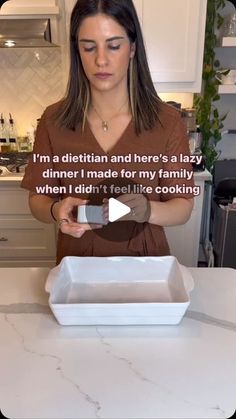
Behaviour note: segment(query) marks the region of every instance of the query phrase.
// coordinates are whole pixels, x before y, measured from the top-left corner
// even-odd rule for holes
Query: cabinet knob
[[[8,238],[4,237],[0,237],[0,242],[7,242],[8,240]]]

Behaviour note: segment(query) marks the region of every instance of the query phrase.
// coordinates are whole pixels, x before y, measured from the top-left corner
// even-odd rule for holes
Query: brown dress
[[[47,108],[42,117],[38,128],[32,157],[27,167],[21,186],[26,189],[56,198],[64,198],[69,195],[85,199],[91,196],[85,193],[75,193],[74,189],[80,185],[97,185],[105,179],[81,178],[81,169],[88,171],[103,171],[111,169],[119,173],[123,169],[136,172],[132,182],[153,187],[153,193],[146,195],[148,199],[154,201],[165,201],[176,197],[193,198],[192,193],[155,193],[155,186],[168,187],[178,185],[193,186],[193,180],[159,177],[158,172],[161,168],[167,171],[177,171],[181,169],[191,170],[191,164],[180,162],[180,155],[189,155],[189,150],[186,129],[178,111],[164,103],[160,103],[160,109],[159,120],[153,130],[143,132],[139,137],[135,133],[133,120],[131,121],[113,148],[107,154],[102,149],[92,132],[87,122],[83,134],[80,127],[74,131],[55,126],[52,116],[57,105],[53,105]],[[169,248],[163,228],[155,224],[124,221],[111,223],[104,227],[109,240],[97,234],[96,230],[87,232],[80,238],[74,238],[59,231],[57,249],[57,264],[65,256],[161,256],[169,254]],[[140,163],[134,160],[135,153],[139,156],[166,156],[167,162],[161,157],[159,162]],[[75,176],[70,178],[63,176],[59,179],[49,175],[49,169],[56,171],[75,171]],[[95,163],[89,162],[81,157],[90,155],[92,159],[97,156],[106,156],[109,162]],[[154,181],[144,177],[139,179],[139,170],[144,171],[157,171]],[[131,156],[131,162],[111,163],[111,156]],[[80,156],[80,162],[62,162],[63,157]],[[92,203],[101,204],[104,194],[100,193],[95,195]],[[125,229],[127,239],[123,241],[117,240],[117,236],[122,229]],[[38,191],[38,187],[47,185],[47,189],[54,188],[53,191]],[[39,161],[39,156],[45,156],[45,162]],[[37,162],[33,162],[33,156],[37,157]],[[175,161],[171,161],[172,156],[176,156]]]

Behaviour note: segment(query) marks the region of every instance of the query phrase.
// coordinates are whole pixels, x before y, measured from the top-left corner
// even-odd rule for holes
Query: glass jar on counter
[[[223,36],[228,37],[236,37],[236,12],[234,12],[234,13],[226,17],[225,16],[224,23],[223,32]]]
[[[192,132],[196,131],[196,109],[192,108],[186,108],[182,109],[182,116],[185,123],[186,124],[187,132]]]
[[[7,153],[11,151],[11,146],[10,144],[6,139],[2,138],[0,140],[0,152],[3,153]]]
[[[27,136],[23,136],[21,137],[17,137],[17,141],[18,151],[21,152],[25,152],[29,151],[29,138]]]

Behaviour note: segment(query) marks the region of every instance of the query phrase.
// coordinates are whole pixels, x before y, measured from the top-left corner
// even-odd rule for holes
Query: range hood
[[[24,48],[35,47],[39,48],[44,47],[58,47],[51,42],[50,18],[24,18],[16,19],[7,17],[6,19],[2,18],[0,20],[0,48]]]

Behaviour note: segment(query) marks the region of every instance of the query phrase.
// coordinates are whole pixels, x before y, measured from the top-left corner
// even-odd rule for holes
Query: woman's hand
[[[64,199],[55,203],[53,207],[53,214],[55,218],[58,222],[60,229],[64,234],[70,235],[74,237],[80,238],[86,231],[96,229],[104,227],[99,224],[82,224],[77,222],[77,217],[75,211],[75,207],[82,205],[86,205],[87,200],[83,200],[79,198],[68,197]]]
[[[88,230],[100,228],[103,226],[96,224],[81,224],[77,223],[77,215],[76,206],[84,205],[88,202],[79,198],[68,197],[59,201],[53,202],[52,198],[46,195],[41,195],[30,192],[29,197],[29,205],[33,216],[38,220],[45,223],[51,223],[56,220],[60,229],[63,233],[68,234],[74,237],[80,237]]]
[[[136,194],[132,193],[130,194],[125,194],[118,197],[117,200],[126,205],[131,209],[130,213],[129,213],[118,220],[119,221],[135,221],[139,223],[148,222],[150,215],[150,207],[149,202],[146,197],[142,194]],[[105,199],[104,200],[104,215],[105,219],[108,219],[109,205],[109,200]]]

